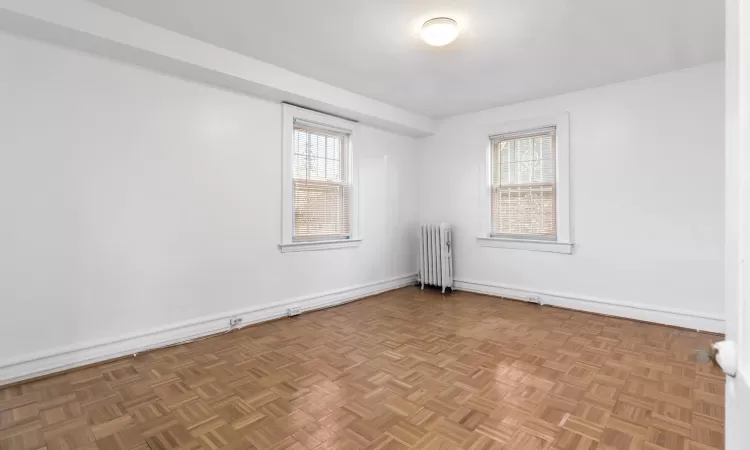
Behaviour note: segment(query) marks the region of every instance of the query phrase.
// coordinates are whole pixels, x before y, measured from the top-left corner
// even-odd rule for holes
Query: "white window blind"
[[[293,206],[294,210],[293,241],[310,241],[344,239],[350,238],[350,182],[348,133],[295,120],[294,125],[293,162]]]
[[[556,240],[557,236],[556,209],[557,200],[556,185],[556,127],[549,127],[529,131],[495,136],[491,136],[491,235],[497,237]]]

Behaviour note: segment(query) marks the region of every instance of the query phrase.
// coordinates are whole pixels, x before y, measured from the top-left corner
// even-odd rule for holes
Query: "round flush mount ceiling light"
[[[421,38],[428,44],[432,46],[444,46],[454,41],[458,34],[458,27],[456,21],[452,19],[444,17],[429,19],[422,25]]]

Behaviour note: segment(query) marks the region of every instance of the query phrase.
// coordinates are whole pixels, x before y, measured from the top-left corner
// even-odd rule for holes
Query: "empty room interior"
[[[0,0],[0,450],[138,449],[320,450],[377,449],[634,450],[750,450],[750,272],[744,264],[750,241],[750,2],[742,0]]]

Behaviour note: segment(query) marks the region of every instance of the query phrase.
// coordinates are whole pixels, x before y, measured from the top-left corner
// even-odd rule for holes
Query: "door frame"
[[[744,263],[745,256],[750,257],[750,176],[750,3],[746,0],[726,0],[725,85],[725,120],[726,124],[725,149],[725,299],[726,339],[737,343],[738,368],[736,377],[727,376],[726,389],[725,434],[727,450],[739,450],[746,447],[743,443],[750,442],[750,431],[741,418],[750,417],[750,332],[750,261]]]

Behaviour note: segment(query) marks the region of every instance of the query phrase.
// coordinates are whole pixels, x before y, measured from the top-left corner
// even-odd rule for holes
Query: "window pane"
[[[344,238],[349,237],[349,187],[345,185],[310,181],[294,181],[294,238],[301,239],[336,237]]]
[[[554,238],[556,234],[556,194],[554,185],[540,185],[542,186],[510,187],[498,187],[493,189],[492,202],[492,235],[507,235],[512,236]]]
[[[555,145],[554,135],[544,134],[513,139],[497,140],[493,146],[493,185],[504,185],[502,186],[536,183],[546,183],[553,182],[556,176]]]
[[[342,147],[345,137],[317,133],[304,129],[295,129],[294,142],[293,175],[295,179],[304,179],[326,181],[345,182],[344,163],[342,156]]]

